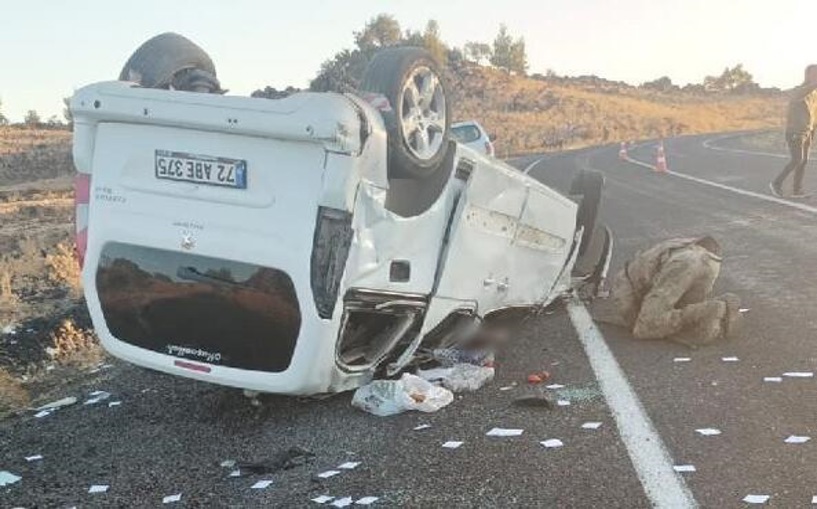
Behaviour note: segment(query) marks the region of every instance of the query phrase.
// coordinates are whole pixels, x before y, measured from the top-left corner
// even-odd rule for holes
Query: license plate
[[[245,160],[233,159],[162,150],[155,150],[155,178],[240,189],[247,189],[247,165]]]

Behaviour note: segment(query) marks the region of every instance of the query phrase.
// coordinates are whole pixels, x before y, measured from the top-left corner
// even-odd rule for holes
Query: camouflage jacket
[[[794,89],[789,102],[786,125],[786,134],[810,134],[814,129],[817,122],[817,85],[804,84]]]

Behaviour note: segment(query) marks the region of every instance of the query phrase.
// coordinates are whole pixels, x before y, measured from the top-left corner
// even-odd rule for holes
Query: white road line
[[[534,161],[527,166],[523,171],[524,174],[529,174],[530,171],[537,165],[541,162],[547,158],[545,157],[540,157],[540,158]]]
[[[571,300],[568,304],[568,312],[617,425],[620,434],[641,483],[654,508],[696,508],[698,504],[685,482],[674,470],[674,464],[662,440],[601,334],[584,305],[579,300]]]
[[[817,207],[787,200],[773,196],[742,189],[685,174],[667,170],[666,174],[691,181],[750,197],[781,205],[808,213],[817,214]],[[627,160],[632,163],[654,171],[655,169],[654,165],[628,157]]]
[[[747,134],[740,134],[738,135],[730,135],[706,139],[702,144],[703,147],[711,150],[752,155],[758,155],[785,159],[789,157],[785,154],[757,151],[753,151],[741,149],[723,147],[712,145],[712,142],[744,136]]]

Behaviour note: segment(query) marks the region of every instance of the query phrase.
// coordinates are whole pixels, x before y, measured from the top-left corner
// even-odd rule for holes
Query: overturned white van
[[[396,373],[424,349],[455,346],[481,320],[505,309],[542,306],[582,284],[593,293],[606,274],[612,243],[608,229],[595,225],[602,180],[598,174],[582,173],[568,198],[497,160],[483,156],[449,139],[450,113],[443,75],[426,52],[416,48],[384,49],[372,60],[359,93],[299,93],[277,100],[222,95],[212,63],[196,45],[176,34],[163,34],[147,42],[130,59],[118,81],[93,84],[77,91],[70,104],[74,117],[74,156],[77,169],[77,240],[88,307],[103,346],[114,355],[138,365],[186,377],[257,391],[297,395],[342,391],[360,386],[379,372]]]

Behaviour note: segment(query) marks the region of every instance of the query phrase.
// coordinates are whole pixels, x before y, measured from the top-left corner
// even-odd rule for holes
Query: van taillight
[[[81,268],[83,265],[87,247],[88,233],[88,216],[90,196],[90,184],[91,176],[88,174],[78,173],[75,178],[74,183],[75,223],[75,234],[76,254]]]

